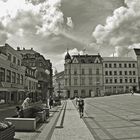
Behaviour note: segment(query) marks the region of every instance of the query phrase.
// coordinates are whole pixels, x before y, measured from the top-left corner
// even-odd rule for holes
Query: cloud
[[[93,33],[93,37],[95,37],[97,43],[101,44],[102,45],[106,44],[111,47],[116,48],[116,52],[118,56],[127,54],[125,53],[127,52],[123,50],[129,49],[129,46],[136,44],[140,42],[140,37],[139,39],[140,33],[140,8],[139,10],[140,5],[140,1],[138,0],[125,0],[126,7],[123,6],[114,10],[113,15],[107,18],[106,20],[106,24],[104,25],[98,25],[95,29]],[[120,50],[122,51],[119,51]]]
[[[69,23],[65,23],[64,18],[63,12],[60,10],[61,4],[61,0],[19,0],[8,0],[6,1],[0,1],[0,8],[1,6],[0,13],[0,31],[3,33],[0,33],[1,42],[4,42],[9,37],[7,34],[17,35],[18,34],[23,37],[28,35],[28,38],[32,40],[33,35],[34,36],[42,36],[47,37],[53,34],[57,35],[60,34],[61,30],[67,30],[66,26],[72,27],[73,23],[72,24],[72,19],[68,16]],[[2,36],[6,35],[5,36],[5,37]]]
[[[71,17],[67,17],[67,26],[71,28],[75,27],[74,26],[73,22]]]

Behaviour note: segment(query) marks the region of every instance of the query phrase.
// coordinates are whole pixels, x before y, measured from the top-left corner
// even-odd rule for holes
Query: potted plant
[[[2,122],[0,122],[0,140],[12,140],[14,137],[15,133],[15,129],[14,125],[10,122],[6,121]]]

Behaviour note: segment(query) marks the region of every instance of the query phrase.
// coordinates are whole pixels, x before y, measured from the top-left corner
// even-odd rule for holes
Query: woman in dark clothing
[[[84,113],[84,101],[85,100],[81,99],[79,101],[78,107],[79,105],[79,108],[80,118],[83,117]]]

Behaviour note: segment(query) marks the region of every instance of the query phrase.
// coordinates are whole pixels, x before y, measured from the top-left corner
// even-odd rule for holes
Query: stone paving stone
[[[63,128],[59,129],[57,128],[55,129],[53,134],[51,140],[94,140],[93,136],[92,135],[85,124],[81,118],[80,120],[79,113],[78,114],[77,110],[74,106],[71,100],[68,100],[67,102],[67,106],[65,116]]]
[[[85,102],[87,104],[86,107],[87,118],[85,118],[89,129],[90,129],[92,134],[94,135],[98,135],[98,137],[102,140],[116,140],[114,139],[121,140],[140,140],[140,96],[131,96],[127,94],[128,95],[124,95],[112,96],[102,98],[98,97],[99,98],[94,98],[86,99]],[[88,116],[92,117],[92,115],[94,119],[89,121],[88,118]],[[92,126],[96,124],[96,128]],[[93,134],[92,132],[93,130]]]
[[[123,120],[118,120],[120,121],[109,121],[111,122],[107,121],[109,122],[102,121],[104,122],[99,122],[100,124],[101,125],[105,127],[106,128],[120,127],[131,127],[136,125],[133,124]]]
[[[101,140],[108,139],[106,140],[111,140],[111,138],[104,133],[101,129],[94,129],[95,132]]]

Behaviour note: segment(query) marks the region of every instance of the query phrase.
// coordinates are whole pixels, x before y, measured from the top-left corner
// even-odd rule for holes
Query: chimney
[[[25,48],[22,49],[25,50]]]
[[[33,50],[33,48],[30,49]]]
[[[17,51],[20,51],[20,47],[17,47]]]

